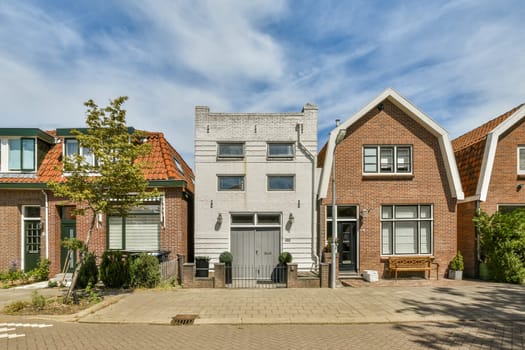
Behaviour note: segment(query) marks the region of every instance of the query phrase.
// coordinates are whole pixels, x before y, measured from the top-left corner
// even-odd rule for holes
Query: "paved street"
[[[358,324],[350,325],[207,325],[179,326],[162,326],[127,324],[123,325],[63,323],[55,323],[52,327],[40,328],[17,328],[16,333],[25,336],[9,339],[0,337],[0,349],[12,350],[19,349],[159,349],[280,349],[284,347],[288,349],[440,349],[525,349],[525,322],[482,322],[446,323]]]
[[[334,348],[341,349],[525,349],[525,286],[471,281],[414,281],[381,281],[376,284],[354,281],[352,287],[329,289],[220,290],[216,289],[138,290],[130,294],[110,297],[96,307],[74,315],[17,317],[0,314],[0,349],[142,349],[146,348],[219,349],[280,349],[285,345],[290,349]],[[170,326],[171,318],[183,314],[196,315],[195,325]],[[0,291],[0,301],[15,297],[28,297],[29,290]]]

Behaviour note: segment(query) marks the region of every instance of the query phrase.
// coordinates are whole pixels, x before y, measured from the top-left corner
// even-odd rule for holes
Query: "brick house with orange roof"
[[[458,248],[464,256],[465,268],[464,272],[467,277],[476,277],[479,272],[479,263],[482,257],[479,247],[479,238],[472,220],[479,209],[491,214],[498,210],[510,211],[516,208],[525,208],[525,195],[522,189],[525,179],[525,104],[521,104],[501,115],[459,137],[452,141],[456,160],[466,198],[458,203]]]
[[[332,131],[328,141],[318,155],[318,167],[321,171],[318,195],[321,242],[328,243],[332,235],[332,226],[336,221],[338,256],[339,278],[349,277],[361,274],[365,270],[378,270],[380,276],[385,276],[389,256],[428,256],[441,265],[439,272],[442,278],[448,264],[457,252],[456,209],[457,201],[464,198],[448,133],[430,118],[392,89],[388,89]],[[332,203],[334,167],[337,210],[333,214]]]
[[[74,204],[63,198],[56,198],[46,185],[50,180],[59,181],[62,177],[62,158],[68,152],[83,152],[69,129],[58,129],[54,131],[45,131],[33,128],[1,128],[0,136],[0,239],[3,243],[0,253],[0,270],[12,268],[28,271],[35,267],[41,257],[51,260],[50,274],[60,273],[67,253],[60,245],[61,240],[67,237],[75,237],[84,241],[91,218],[84,216],[72,216]],[[107,249],[135,252],[148,252],[171,260],[180,255],[187,256],[193,254],[193,208],[194,176],[191,168],[160,132],[146,132],[145,139],[152,147],[150,153],[142,161],[149,165],[143,170],[151,188],[158,188],[159,195],[135,209],[125,218],[99,215],[89,249],[99,256]],[[93,161],[86,153],[86,159]]]

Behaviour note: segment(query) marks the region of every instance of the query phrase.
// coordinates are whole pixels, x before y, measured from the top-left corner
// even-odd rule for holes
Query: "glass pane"
[[[78,141],[75,139],[65,139],[64,142],[64,148],[65,156],[72,156],[78,153]]]
[[[333,235],[332,234],[332,222],[330,221],[326,223],[326,232],[327,242],[331,242],[332,240]]]
[[[356,206],[337,206],[337,211],[338,219],[341,218],[354,218],[354,220],[357,216],[357,210]]]
[[[132,251],[155,251],[159,249],[160,215],[130,215],[125,218],[125,249]]]
[[[40,216],[40,207],[25,207],[24,210],[24,217],[27,218],[39,218]]]
[[[220,176],[219,179],[219,190],[236,190],[240,191],[244,190],[244,177],[242,176]]]
[[[511,213],[515,210],[525,210],[525,206],[515,205],[499,205],[498,207],[498,211],[505,214]]]
[[[94,159],[94,155],[90,150],[89,148],[83,147],[82,148],[82,154],[84,162],[90,165],[94,166],[95,164]]]
[[[257,214],[257,218],[258,224],[280,224],[281,220],[280,219],[280,214]]]
[[[406,221],[404,222],[396,222],[395,227],[395,254],[413,254],[417,253],[417,222],[413,221]]]
[[[364,167],[363,171],[366,172],[370,172],[374,173],[377,172],[377,148],[373,147],[368,147],[364,149]]]
[[[34,170],[35,168],[35,140],[33,139],[22,139],[22,163],[23,161],[22,168],[24,170]]]
[[[519,148],[519,167],[520,171],[525,171],[525,148]]]
[[[399,219],[413,218],[417,218],[418,212],[418,207],[416,206],[396,206],[395,211],[395,217]]]
[[[231,220],[232,224],[246,224],[253,225],[254,223],[254,214],[232,214],[231,216]]]
[[[239,143],[233,143],[229,144],[219,144],[219,157],[242,157],[244,153],[243,152],[243,144]]]
[[[175,158],[173,158],[175,162],[177,169],[180,173],[184,175],[184,173],[181,163]]]
[[[411,169],[410,162],[411,164],[410,155],[410,148],[408,147],[398,147],[397,150],[397,172],[403,173],[407,173],[411,171]]]
[[[19,139],[10,139],[8,140],[9,150],[9,170],[21,170],[21,140]]]
[[[293,157],[294,154],[293,149],[293,144],[289,144],[285,143],[281,144],[275,143],[272,143],[268,144],[268,156],[271,157]]]
[[[431,252],[431,222],[429,221],[421,221],[420,224],[420,253],[423,254],[430,254]]]
[[[392,253],[392,229],[393,223],[391,222],[383,222],[382,225],[382,237],[381,235],[382,243],[382,254],[387,255],[393,254]]]
[[[380,149],[380,171],[383,172],[393,172],[393,148],[384,148],[384,147]]]
[[[326,215],[327,219],[331,219],[332,217],[332,208],[334,207],[330,206],[327,206],[326,209]]]
[[[423,205],[421,206],[420,207],[420,218],[424,218],[424,219],[428,218],[432,218],[431,206],[427,205]]]
[[[393,217],[393,207],[391,206],[382,206],[382,218],[385,219],[392,219]]]
[[[294,190],[294,176],[268,176],[268,190]]]

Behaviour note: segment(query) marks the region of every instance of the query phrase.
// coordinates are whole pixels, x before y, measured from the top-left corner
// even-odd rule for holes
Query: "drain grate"
[[[197,315],[185,314],[179,314],[172,318],[171,325],[175,326],[188,325],[193,325],[195,320],[198,316]]]

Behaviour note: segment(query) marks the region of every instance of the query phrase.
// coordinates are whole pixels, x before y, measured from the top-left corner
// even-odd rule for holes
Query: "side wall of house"
[[[25,205],[41,206],[41,222],[44,227],[45,221],[45,204],[44,197],[41,190],[12,190],[2,189],[0,192],[0,240],[1,244],[0,255],[0,270],[4,271],[13,268],[20,269],[24,268],[23,264],[22,247],[23,224],[22,221],[22,207]],[[45,259],[45,236],[41,237],[41,257]]]
[[[433,208],[433,255],[441,267],[440,274],[444,275],[447,265],[457,252],[457,244],[456,201],[451,194],[444,161],[437,138],[417,122],[389,101],[384,100],[384,110],[380,111],[376,107],[348,128],[346,139],[336,147],[336,188],[338,205],[358,205],[360,210],[369,209],[368,217],[360,217],[359,244],[359,270],[372,269],[377,270],[382,274],[385,270],[385,262],[388,256],[381,256],[381,225],[380,218],[382,205],[393,204],[431,204]],[[413,176],[402,175],[396,176],[375,176],[363,175],[363,145],[411,145],[413,154]],[[326,237],[325,206],[331,203],[331,186],[329,186],[328,196],[322,202],[320,217],[322,235]]]
[[[476,277],[477,273],[476,236],[475,226],[473,221],[476,211],[476,201],[469,201],[471,202],[458,203],[457,210],[458,232],[458,249],[463,255],[465,267],[464,271],[465,277]]]
[[[188,252],[188,201],[185,197],[185,194],[180,187],[175,189],[167,189],[165,192],[165,221],[163,225],[161,225],[160,248],[162,250],[170,251],[169,260],[176,259],[177,254],[187,256]]]

